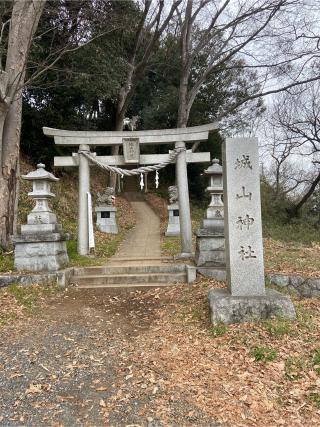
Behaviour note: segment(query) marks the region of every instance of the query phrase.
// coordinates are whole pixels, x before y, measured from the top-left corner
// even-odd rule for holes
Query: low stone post
[[[211,199],[204,218],[201,223],[200,227],[196,232],[196,246],[195,261],[197,266],[197,270],[202,274],[206,276],[215,278],[218,280],[225,280],[225,250],[224,227],[224,205],[222,199],[223,188],[222,177],[223,172],[218,159],[213,159],[212,165],[203,172],[209,179],[209,186],[205,189],[210,195]]]
[[[68,258],[66,246],[67,234],[63,232],[61,225],[57,223],[56,216],[49,207],[48,203],[49,199],[55,196],[50,190],[50,182],[55,182],[59,180],[52,174],[46,171],[44,164],[37,164],[37,170],[23,176],[22,179],[32,181],[33,185],[33,191],[28,193],[28,196],[34,199],[36,203],[35,207],[27,217],[27,224],[21,225],[21,234],[14,236],[15,254],[14,264],[16,269],[21,270],[27,270],[36,272],[45,271],[55,271],[68,265]]]
[[[117,209],[114,205],[115,200],[114,191],[113,187],[107,187],[102,194],[98,193],[97,202],[97,206],[95,207],[95,211],[97,214],[97,218],[96,225],[98,230],[102,232],[113,234],[118,234],[118,229],[116,219],[116,215]]]
[[[250,321],[269,318],[275,316],[279,316],[291,319],[295,318],[295,310],[289,297],[270,289],[265,288],[261,215],[259,162],[258,151],[258,143],[256,138],[227,138],[223,146],[224,184],[225,226],[227,273],[227,281],[228,289],[210,289],[209,298],[212,324],[222,322],[226,324],[245,321]]]
[[[177,186],[171,186],[168,188],[169,198],[169,204],[167,208],[168,210],[168,222],[167,229],[165,235],[168,236],[179,236],[180,234],[180,221],[179,216],[178,191]]]

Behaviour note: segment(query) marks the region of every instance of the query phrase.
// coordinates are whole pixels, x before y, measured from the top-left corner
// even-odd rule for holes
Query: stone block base
[[[53,272],[66,267],[69,261],[67,253],[66,242],[67,236],[57,233],[53,233],[48,235],[30,236],[17,236],[14,238],[15,250],[15,254],[14,265],[17,270],[25,270],[35,272]]]
[[[209,298],[210,312],[211,322],[214,324],[221,323],[228,324],[261,320],[268,319],[274,317],[280,317],[290,319],[295,319],[296,315],[294,307],[290,298],[274,290],[266,289],[266,295],[253,297],[245,296],[232,296],[228,289],[211,289],[208,296]]]
[[[118,234],[118,229],[116,220],[116,216],[117,208],[116,208],[112,206],[96,206],[95,210],[97,214],[97,219],[96,223],[97,229],[101,232],[113,234]]]
[[[203,229],[201,229],[196,232],[196,252],[195,259],[196,265],[200,267],[225,266],[225,241],[224,237],[221,233]]]
[[[197,272],[206,277],[214,278],[215,280],[220,281],[226,281],[226,269],[222,267],[197,267]]]
[[[165,236],[179,236],[180,234],[180,225],[179,208],[178,204],[173,204],[168,206],[168,222],[167,229],[165,233]]]
[[[118,234],[118,229],[117,224],[102,224],[97,223],[97,229],[101,232],[112,234]]]

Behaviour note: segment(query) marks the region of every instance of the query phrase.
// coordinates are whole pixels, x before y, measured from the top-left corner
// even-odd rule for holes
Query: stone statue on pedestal
[[[168,208],[168,224],[167,229],[165,235],[168,236],[176,236],[180,235],[180,220],[179,215],[178,194],[178,190],[177,186],[169,186],[168,188],[169,204],[167,210]]]
[[[105,233],[118,234],[118,229],[116,221],[116,214],[117,208],[113,205],[115,205],[115,195],[114,197],[115,192],[114,188],[110,187],[106,187],[103,193],[98,193],[97,198],[97,205],[95,211],[97,214],[97,218],[96,225],[98,230]]]

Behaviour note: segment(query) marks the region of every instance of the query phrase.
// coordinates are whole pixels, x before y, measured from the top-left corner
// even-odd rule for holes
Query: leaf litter
[[[320,424],[320,409],[318,404],[320,393],[320,378],[313,363],[313,353],[319,348],[320,304],[316,299],[294,299],[299,319],[291,323],[287,329],[279,328],[277,321],[232,325],[223,330],[221,335],[211,333],[207,300],[207,292],[210,287],[222,287],[221,283],[202,278],[192,286],[178,285],[162,289],[117,294],[71,289],[64,293],[49,295],[40,312],[31,317],[15,302],[1,291],[0,302],[9,301],[16,316],[1,328],[0,365],[0,377],[3,389],[0,401],[0,424],[5,425],[31,424],[36,425],[145,425],[254,426],[316,426]],[[252,348],[271,347],[276,353],[275,359],[268,362],[256,361],[252,354]]]

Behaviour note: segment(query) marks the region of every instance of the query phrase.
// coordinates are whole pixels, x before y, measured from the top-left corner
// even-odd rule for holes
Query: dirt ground
[[[0,426],[190,426],[320,426],[320,372],[313,356],[320,345],[320,301],[294,299],[298,315],[297,321],[289,323],[269,322],[212,328],[208,320],[207,294],[209,286],[222,286],[215,282],[202,279],[193,285],[178,285],[164,289],[107,294],[105,290],[78,290],[74,288],[47,296],[37,311],[30,316],[17,304],[15,317],[0,328]],[[253,350],[266,347],[273,350],[273,357],[259,359]],[[6,306],[12,298],[4,291],[0,296],[0,308]]]
[[[104,290],[80,290],[72,289],[50,298],[37,315],[23,317],[2,328],[0,332],[1,343],[0,350],[0,425],[5,426],[29,425],[34,426],[89,426],[112,425],[116,426],[135,425],[162,425],[160,413],[157,417],[155,401],[161,392],[156,393],[154,384],[142,378],[140,384],[134,387],[129,386],[127,390],[122,387],[132,379],[134,367],[133,360],[137,356],[139,336],[147,331],[154,323],[157,318],[157,310],[166,303],[165,298],[160,300],[156,292],[139,292],[107,294]],[[191,424],[187,417],[193,405],[179,400],[167,405],[174,418],[183,419],[185,424]],[[195,408],[192,416],[195,421],[207,425],[215,425],[212,421]],[[150,383],[153,389],[149,393]]]

